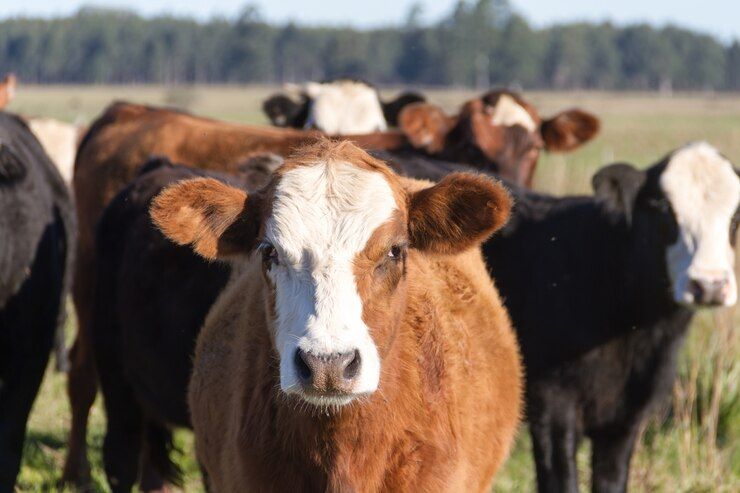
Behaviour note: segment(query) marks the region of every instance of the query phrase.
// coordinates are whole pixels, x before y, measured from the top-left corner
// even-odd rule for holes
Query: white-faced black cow
[[[280,93],[273,95],[263,103],[263,110],[273,125],[282,127],[305,128],[315,128],[329,135],[340,135],[363,134],[386,130],[390,126],[397,126],[398,116],[403,107],[412,103],[425,101],[424,97],[416,93],[406,91],[390,101],[381,101],[377,88],[364,81],[343,78],[320,83],[309,82],[302,87],[296,99],[286,94]]]
[[[61,177],[27,126],[16,116],[0,112],[0,491],[12,491],[21,460],[27,418],[41,382],[55,337],[61,333],[65,300],[69,285],[75,229],[75,215],[70,195]]]
[[[526,363],[528,412],[540,492],[574,492],[578,490],[575,455],[582,436],[592,439],[593,490],[597,492],[625,492],[627,485],[630,460],[637,432],[653,405],[666,395],[674,379],[676,357],[696,308],[728,306],[737,303],[734,248],[740,216],[740,178],[730,162],[709,144],[699,143],[680,148],[644,172],[624,163],[607,166],[594,175],[595,197],[558,198],[518,191],[515,210],[507,228],[484,246],[484,253],[517,330]]]

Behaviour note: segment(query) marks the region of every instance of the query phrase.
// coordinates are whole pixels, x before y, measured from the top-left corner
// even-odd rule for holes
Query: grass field
[[[631,492],[740,492],[740,349],[738,331],[740,316],[730,311],[701,314],[697,317],[680,359],[679,374],[671,400],[657,413],[644,430],[632,465]],[[544,155],[540,161],[535,188],[557,194],[589,192],[591,175],[601,165],[622,160],[646,167],[674,148],[692,140],[707,140],[722,150],[735,164],[740,163],[740,95],[680,94],[665,98],[654,94],[590,93],[537,93],[527,94],[545,116],[567,107],[579,106],[600,115],[604,129],[596,140],[575,153]],[[147,86],[101,87],[29,87],[22,87],[10,110],[26,114],[51,116],[70,121],[89,122],[113,99],[182,106],[193,112],[221,119],[253,123],[266,123],[260,111],[260,101],[274,88],[225,86],[168,88]],[[49,371],[30,420],[23,467],[18,484],[18,491],[44,491],[53,488],[61,472],[70,420],[63,376]],[[495,492],[533,492],[534,476],[528,435],[523,427],[515,451],[498,478]],[[100,460],[104,429],[104,419],[99,399],[94,407],[89,438],[95,485],[101,491],[107,490]],[[187,473],[185,491],[202,491],[192,452],[192,435],[182,431],[176,436],[181,449],[178,460]],[[473,92],[428,90],[429,98],[451,111]],[[587,443],[578,455],[584,489],[588,483]],[[74,320],[70,320],[68,330],[74,332]]]

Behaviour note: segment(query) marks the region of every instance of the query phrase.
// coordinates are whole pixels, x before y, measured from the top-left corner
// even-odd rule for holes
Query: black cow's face
[[[671,285],[674,302],[691,306],[733,306],[737,300],[737,282],[734,268],[738,221],[740,217],[740,178],[730,162],[711,146],[705,143],[696,143],[677,150],[659,164],[644,172],[625,165],[613,165],[603,169],[594,178],[596,194],[626,215],[629,223],[640,224],[633,231],[638,243],[646,249],[659,248]]]
[[[302,127],[304,122],[295,121],[301,113],[307,111],[308,104],[308,100],[304,99],[303,101],[297,102],[285,95],[281,94],[276,94],[267,99],[263,104],[263,110],[272,124],[279,127]]]

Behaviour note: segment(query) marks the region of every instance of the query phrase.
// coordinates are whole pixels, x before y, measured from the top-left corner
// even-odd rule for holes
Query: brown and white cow
[[[210,259],[227,259],[241,268],[209,313],[198,342],[190,391],[190,404],[199,460],[203,463],[214,491],[487,491],[512,444],[521,411],[522,372],[517,344],[507,315],[486,271],[478,245],[507,220],[511,201],[502,186],[483,176],[454,173],[435,185],[400,178],[384,165],[351,144],[323,142],[304,148],[277,171],[270,185],[253,195],[211,179],[186,180],[168,187],[153,202],[151,217],[168,237]]]
[[[505,90],[493,90],[480,97],[466,102],[455,117],[448,115],[439,107],[426,103],[416,103],[406,106],[399,115],[399,127],[414,148],[425,151],[428,155],[445,160],[470,164],[482,169],[494,172],[518,184],[531,187],[538,159],[542,149],[553,152],[564,152],[573,150],[592,139],[599,131],[600,123],[596,117],[580,109],[565,110],[550,118],[542,119],[535,108],[516,93]]]

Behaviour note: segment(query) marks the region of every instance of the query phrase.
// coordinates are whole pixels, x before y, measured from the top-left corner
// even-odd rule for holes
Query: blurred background
[[[619,2],[520,0],[419,1],[379,0],[368,2],[286,0],[251,2],[221,0],[168,2],[156,0],[96,1],[25,0],[0,7],[0,76],[13,71],[19,78],[18,94],[8,109],[22,114],[53,117],[84,126],[115,99],[175,106],[203,115],[231,121],[267,124],[260,107],[263,100],[283,84],[348,76],[367,79],[389,97],[403,88],[417,88],[451,113],[464,101],[493,86],[520,89],[544,116],[570,106],[579,106],[601,117],[602,133],[579,152],[542,156],[534,188],[556,194],[589,193],[591,174],[604,164],[620,160],[647,167],[667,152],[692,140],[708,140],[738,165],[740,156],[740,2],[713,0],[693,2],[623,0]],[[740,318],[732,311],[699,315],[684,347],[671,400],[656,413],[643,432],[633,463],[631,492],[740,492],[740,347],[737,334]],[[18,490],[41,491],[55,487],[63,463],[70,418],[63,377],[50,371],[34,408]],[[496,491],[534,491],[534,475],[528,435],[521,431],[516,450],[497,481]],[[104,423],[99,401],[93,413],[91,435],[94,482],[102,492],[106,485],[100,461]],[[179,461],[188,473],[187,491],[201,491],[190,433],[178,433]],[[578,468],[589,471],[584,448]],[[580,482],[588,490],[589,475],[583,474]],[[68,321],[68,333],[74,334],[75,320]]]

